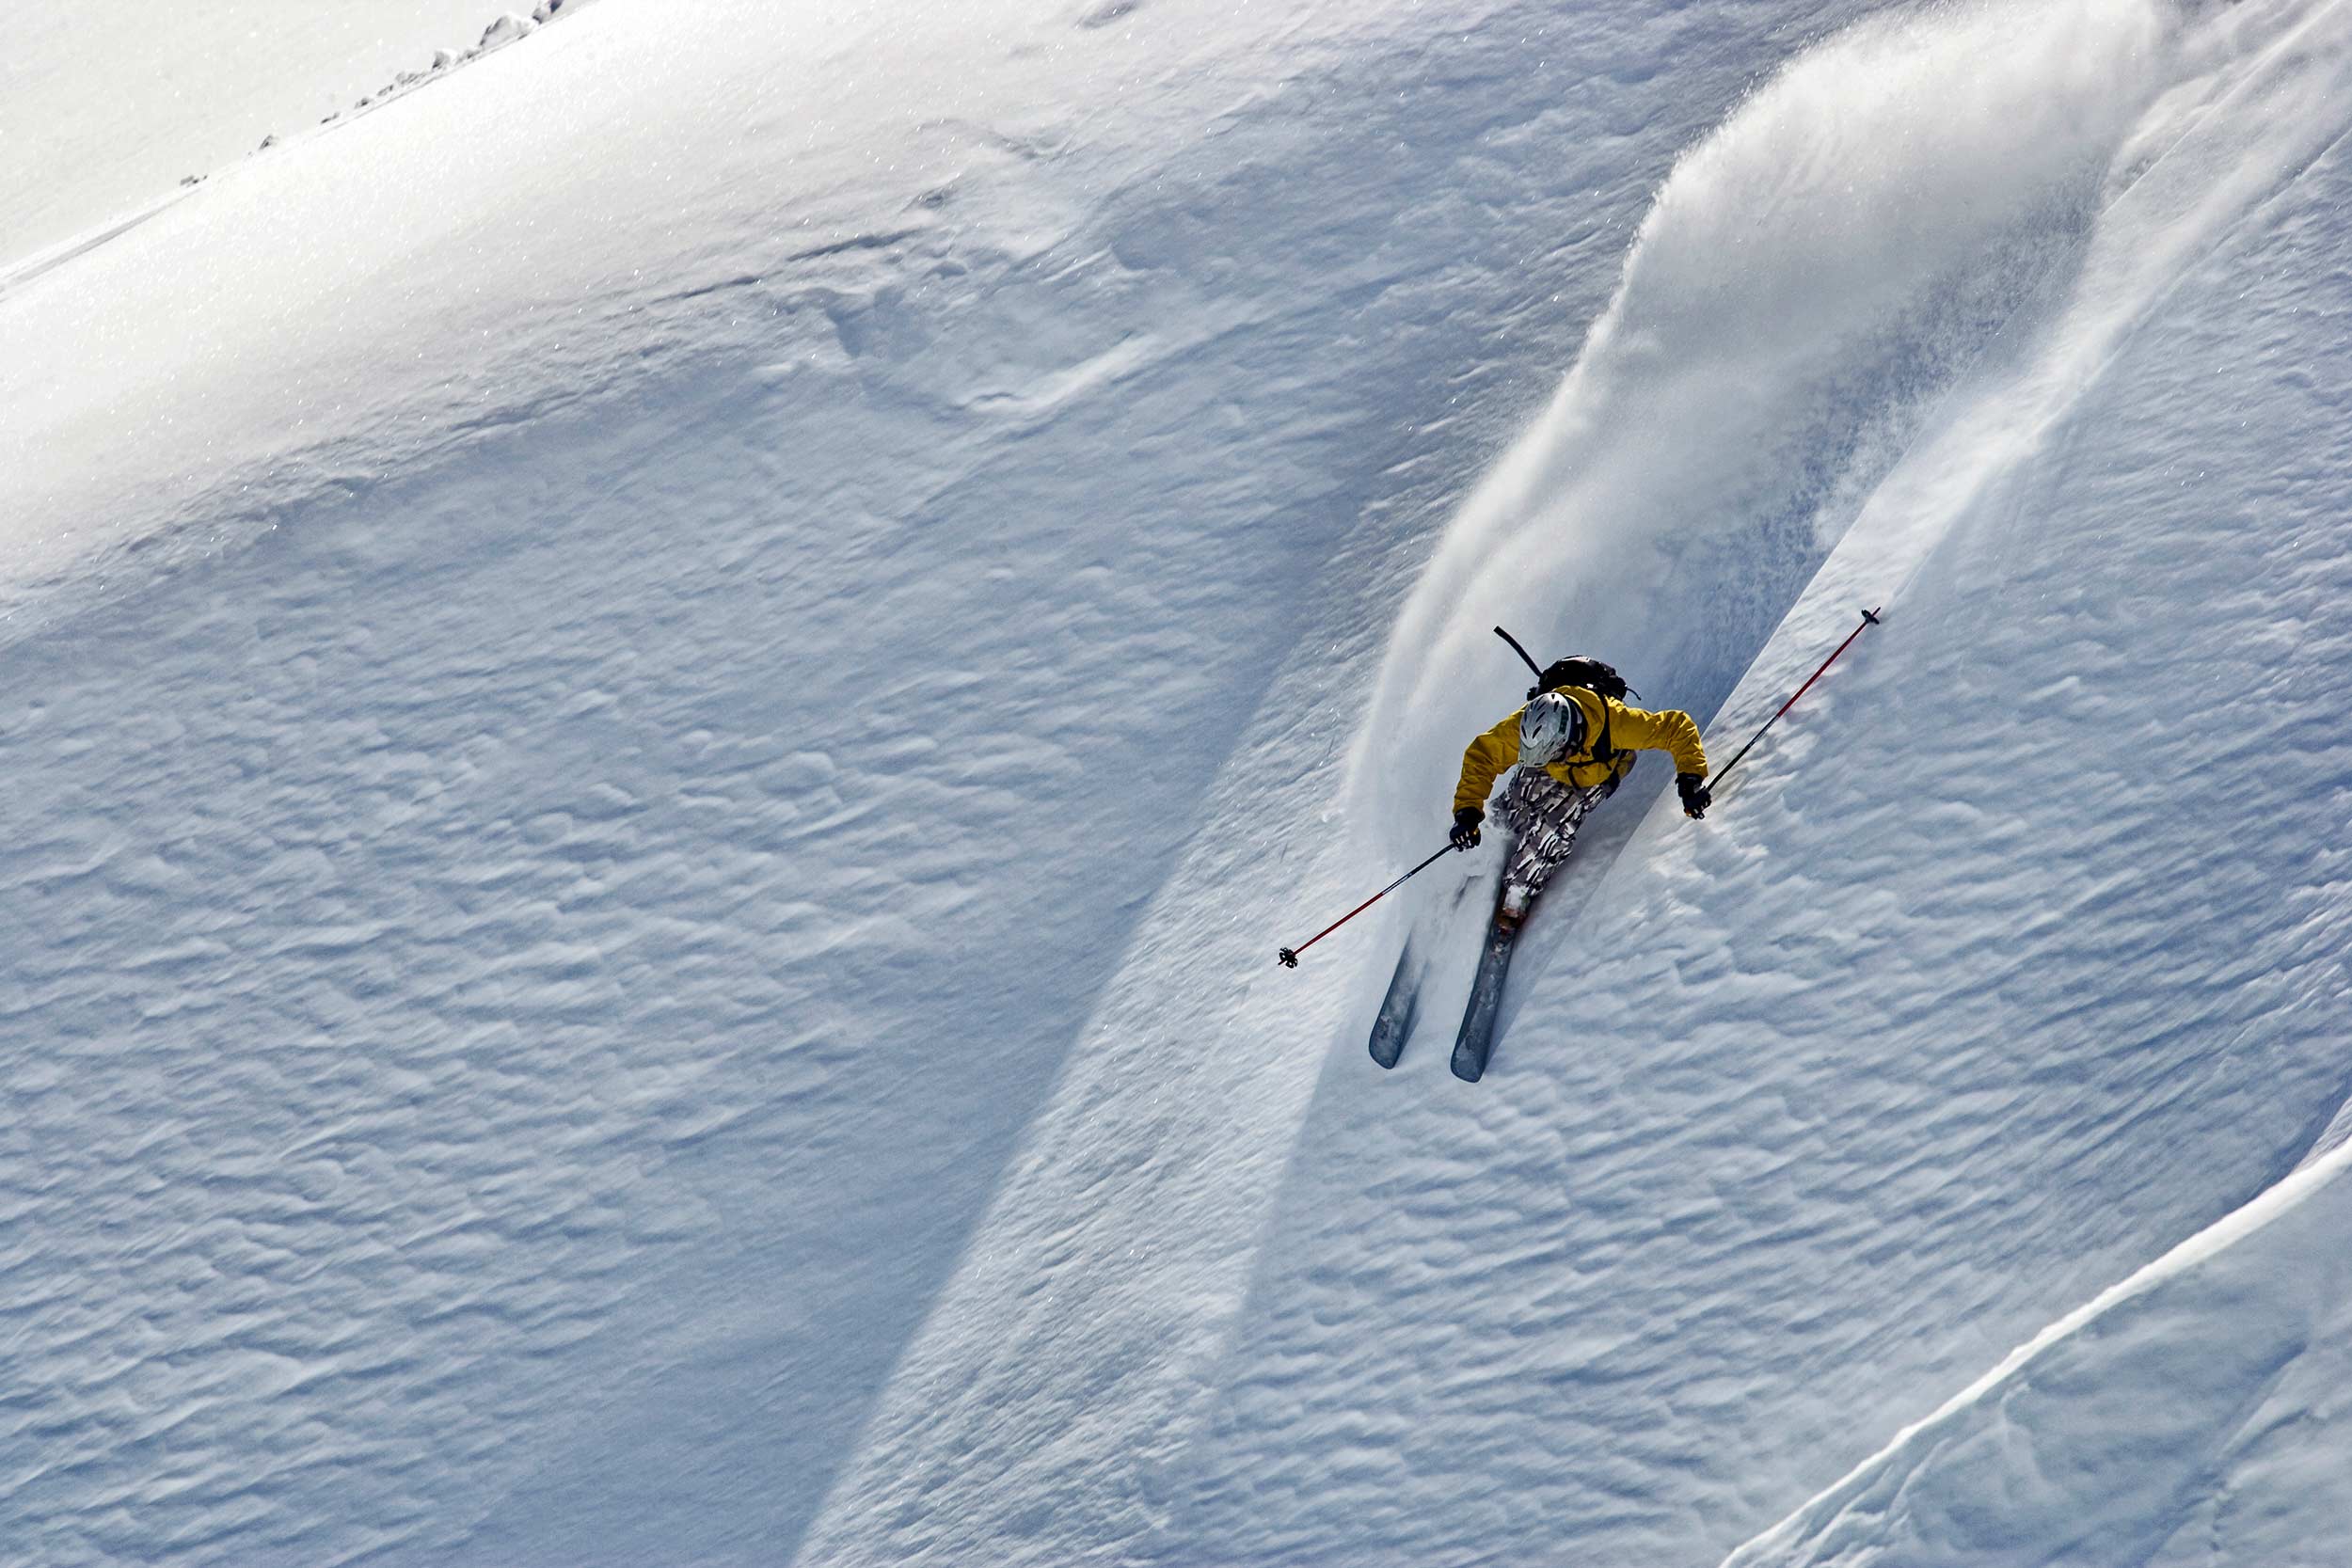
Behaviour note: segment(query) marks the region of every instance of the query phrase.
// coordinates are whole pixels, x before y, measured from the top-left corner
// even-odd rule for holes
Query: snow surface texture
[[[0,1418],[0,1541],[50,1562],[1711,1561],[1787,1519],[1756,1551],[2001,1561],[2084,1517],[2182,1560],[2315,1561],[2340,1522],[2342,1270],[2308,1254],[2341,1211],[2345,895],[2334,842],[2347,794],[2345,166],[2352,22],[2333,4],[1967,6],[988,4],[934,14],[610,0],[362,119],[235,166],[143,225],[0,293],[9,790],[0,797],[6,1315],[16,1374]],[[1637,773],[1532,930],[1491,1078],[1456,1085],[1431,1034],[1382,1076],[1360,1041],[1409,905],[1280,973],[1271,955],[1438,832],[1458,745],[1523,685],[1487,626],[1613,657],[1651,697],[1749,728],[1881,596],[1889,614],[1694,829]],[[2108,1497],[2118,1417],[2203,1345],[2230,1347]]]
[[[2352,1380],[2352,1254],[2343,1243],[2352,1221],[2352,1151],[2338,1150],[2189,1241],[2042,1335],[1771,1534],[1732,1556],[1725,1568],[1799,1565],[2085,1564],[2323,1563],[2341,1559],[2340,1522],[2352,1517],[2352,1477],[2339,1442],[2314,1440],[2313,1430],[2341,1418]]]

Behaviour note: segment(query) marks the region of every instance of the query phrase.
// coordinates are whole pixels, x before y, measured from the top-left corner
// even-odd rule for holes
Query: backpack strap
[[[1586,758],[1590,764],[1612,765],[1619,753],[1610,742],[1612,713],[1611,699],[1604,693],[1588,687],[1580,687],[1575,689],[1585,690],[1602,704],[1603,715],[1598,735],[1587,748]]]

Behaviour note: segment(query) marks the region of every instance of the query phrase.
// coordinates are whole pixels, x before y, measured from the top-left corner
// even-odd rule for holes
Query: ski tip
[[[1451,1069],[1455,1077],[1467,1083],[1477,1083],[1483,1075],[1484,1063],[1469,1063],[1458,1058],[1451,1063]]]

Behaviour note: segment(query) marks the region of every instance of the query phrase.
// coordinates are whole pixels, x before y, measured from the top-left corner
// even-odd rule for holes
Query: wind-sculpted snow
[[[2218,1563],[2312,1565],[2337,1560],[2352,1509],[2352,1426],[2342,1418],[2352,1370],[2352,1150],[2336,1150],[2052,1326],[1806,1507],[1727,1559],[1724,1568],[2028,1568],[2059,1560],[2074,1568],[2155,1568]]]
[[[611,0],[325,135],[292,140],[0,294],[0,587],[9,597],[0,827],[0,1244],[12,1382],[0,1402],[0,1546],[41,1563],[1708,1563],[1802,1506],[2061,1315],[2274,1184],[2340,1134],[2352,571],[2344,564],[2352,285],[2343,262],[2352,23],[2336,4],[1951,6],[995,0],[941,8]],[[1521,684],[1487,625],[1618,659],[1653,699],[1754,721],[1883,593],[1889,616],[1756,756],[1704,826],[1618,798],[1533,932],[1488,1082],[1457,1085],[1426,1036],[1385,1076],[1361,1053],[1395,926],[1363,920],[1287,974],[1271,958],[1434,840],[1462,739]],[[2150,1484],[2212,1540],[2265,1541],[2180,1477],[2217,1454],[2251,1497],[2330,1453],[2296,1421],[2223,1438],[2230,1388],[2289,1342],[2270,1317],[2251,1356],[2218,1369]]]

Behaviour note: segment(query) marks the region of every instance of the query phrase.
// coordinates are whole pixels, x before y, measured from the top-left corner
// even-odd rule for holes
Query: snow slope
[[[31,1561],[1714,1561],[1852,1471],[1948,1475],[1997,1546],[1996,1487],[1897,1436],[2075,1307],[2271,1187],[2344,1105],[2337,824],[2344,792],[2342,135],[2352,30],[2334,4],[1994,6],[980,4],[946,13],[609,0],[379,112],[225,172],[152,219],[0,293],[9,789],[0,800],[3,1314],[20,1374],[0,1408],[0,1538]],[[1890,616],[1698,828],[1621,795],[1535,929],[1490,1081],[1456,1085],[1429,1034],[1385,1077],[1360,1048],[1403,911],[1279,973],[1270,954],[1438,831],[1459,738],[1517,694],[1494,620],[1545,645],[1588,635],[1648,692],[1740,730],[1881,595]],[[2341,1443],[2315,1418],[2228,1436],[2243,1379],[2219,1374],[2138,1515],[2260,1553],[2324,1523]],[[2196,1344],[2238,1300],[2327,1327],[2334,1286],[2282,1242],[2333,1214],[2336,1164],[2311,1165],[2299,1207],[2180,1275],[2153,1332]],[[1843,1511],[1836,1549],[1903,1553],[1892,1517]],[[2326,1354],[2294,1362],[2275,1408],[2325,1413]],[[2091,1359],[2081,1376],[2124,1403],[2147,1363]]]

